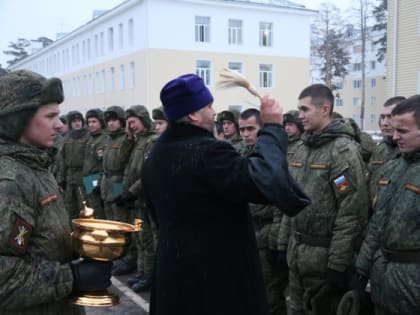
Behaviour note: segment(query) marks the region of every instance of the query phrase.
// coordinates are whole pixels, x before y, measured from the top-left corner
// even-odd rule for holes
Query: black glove
[[[130,204],[132,204],[136,199],[136,197],[132,192],[128,191],[122,194],[122,199],[123,199],[125,203]]]
[[[361,307],[366,306],[371,303],[370,302],[370,297],[369,293],[365,291],[368,282],[368,278],[358,273],[357,273],[352,277],[351,284],[351,288],[357,291],[357,292],[360,302]]]
[[[113,201],[116,205],[120,206],[124,206],[125,204],[125,202],[124,202],[122,194],[118,195],[117,197],[115,197]]]
[[[288,268],[287,259],[287,253],[286,251],[282,251],[274,250],[269,249],[267,252],[267,260],[272,266],[276,266],[282,268]]]
[[[341,272],[331,269],[327,269],[327,280],[326,278],[327,285],[330,289],[335,290],[339,290],[344,291],[348,289],[347,278],[347,276],[345,272]]]
[[[92,191],[93,195],[94,194],[100,195],[101,194],[101,190],[100,185],[98,185],[94,187]]]
[[[104,290],[111,285],[111,279],[112,262],[95,261],[84,259],[79,259],[73,261],[69,263],[72,271],[74,280],[73,283],[73,292],[90,291],[95,291]]]

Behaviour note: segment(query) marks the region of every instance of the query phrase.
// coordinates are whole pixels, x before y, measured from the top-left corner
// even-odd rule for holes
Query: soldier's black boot
[[[145,272],[141,271],[137,273],[133,276],[129,278],[128,277],[127,283],[130,287],[136,283],[143,278],[144,278],[144,273]]]
[[[135,271],[137,267],[135,263],[133,264],[129,264],[122,260],[118,260],[113,263],[112,274],[113,276],[117,276],[122,275],[129,274]]]
[[[150,289],[152,283],[152,279],[150,275],[148,274],[144,274],[144,277],[136,283],[131,286],[132,290],[135,292],[139,292],[146,291]]]

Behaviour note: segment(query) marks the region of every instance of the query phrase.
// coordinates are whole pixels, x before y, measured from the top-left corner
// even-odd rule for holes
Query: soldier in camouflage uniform
[[[106,136],[104,114],[102,110],[98,109],[92,109],[87,111],[86,116],[86,120],[90,134],[90,138],[87,140],[84,156],[84,161],[82,173],[86,181],[86,176],[97,176],[96,182],[91,182],[93,189],[87,194],[88,204],[95,212],[95,218],[100,219],[105,219],[105,214],[102,200],[100,194],[100,186],[99,179],[103,172],[103,157],[106,141],[107,140]]]
[[[415,95],[399,103],[391,112],[392,117],[393,139],[397,144],[401,153],[399,157],[387,162],[379,171],[374,213],[369,224],[367,235],[363,243],[356,263],[359,294],[363,296],[368,277],[371,283],[371,296],[376,308],[376,313],[383,315],[420,315],[420,252],[419,248],[420,240],[420,197],[420,95]]]
[[[84,309],[71,303],[68,296],[73,292],[106,289],[110,284],[110,263],[86,261],[72,261],[71,232],[67,213],[55,179],[48,169],[52,160],[51,149],[62,125],[59,119],[59,105],[63,100],[62,82],[57,78],[47,79],[40,75],[29,71],[19,70],[6,74],[0,78],[0,256],[0,313],[11,315],[29,315],[84,314]]]
[[[290,270],[289,275],[290,303],[293,314],[307,314],[311,312],[320,315],[335,314],[338,301],[349,285],[349,274],[353,273],[354,258],[358,248],[357,243],[367,222],[368,204],[368,197],[363,168],[363,162],[354,140],[354,130],[347,121],[331,120],[334,98],[329,88],[320,84],[314,84],[304,89],[300,94],[298,107],[305,131],[302,137],[302,142],[298,147],[295,154],[289,161],[290,172],[312,200],[312,203],[294,218],[283,217],[279,235],[278,250],[287,251],[287,259]]]
[[[123,108],[119,106],[110,106],[105,112],[105,120],[107,124],[108,131],[105,148],[103,156],[103,174],[100,186],[101,196],[104,202],[105,216],[107,220],[112,220],[130,223],[129,213],[126,209],[115,204],[115,198],[121,193],[123,176],[124,170],[130,157],[133,145],[132,141],[126,141],[127,135],[125,131],[125,116]]]
[[[264,281],[267,292],[271,315],[287,315],[287,307],[284,292],[287,286],[288,280],[288,271],[287,266],[282,266],[277,263],[277,237],[281,221],[282,213],[276,206],[251,203],[249,205],[254,225]],[[257,140],[257,135],[262,125],[259,109],[248,109],[241,113],[239,120],[239,130],[246,149],[241,154],[248,158],[252,153]]]
[[[139,196],[142,188],[140,174],[143,163],[153,143],[154,133],[151,131],[152,127],[152,122],[149,113],[145,107],[141,105],[135,105],[126,110],[127,124],[127,141],[134,141],[133,149],[128,163],[124,172],[122,194],[117,200],[117,204],[130,208],[130,219],[139,218],[143,219],[142,231],[138,233],[133,233],[132,244],[136,250],[130,251],[131,255],[127,255],[123,260],[128,263],[130,259],[134,259],[134,264],[137,258],[137,267],[138,273],[127,281],[134,291],[139,292],[150,288],[151,282],[151,277],[155,253],[155,244],[152,232],[150,221],[146,213],[144,202]]]
[[[153,109],[152,112],[152,117],[154,122],[155,132],[157,136],[160,136],[166,129],[168,125],[168,121],[163,109],[163,107],[158,107],[160,108]]]
[[[84,119],[81,113],[77,111],[72,111],[68,113],[67,119],[69,126],[69,131],[65,138],[60,152],[59,165],[57,180],[62,190],[63,188],[66,207],[69,212],[69,216],[70,220],[78,218],[83,205],[81,200],[85,198],[83,194],[83,177],[82,172],[84,161],[84,155],[87,142],[89,138],[89,132],[84,126]]]
[[[105,112],[105,119],[108,129],[107,139],[103,156],[103,173],[100,186],[101,196],[104,202],[105,218],[111,220],[132,223],[128,209],[124,206],[120,206],[115,202],[117,197],[121,194],[123,182],[123,178],[124,170],[130,157],[133,146],[133,141],[127,141],[127,134],[125,129],[126,125],[124,109],[119,106],[111,106]],[[128,265],[124,260],[120,259],[114,262],[113,269],[113,275],[120,275],[130,273],[136,269],[136,264],[134,260]]]
[[[244,144],[241,137],[239,133],[238,123],[238,119],[239,113],[231,111],[225,110],[218,114],[217,120],[223,125],[224,139],[230,143],[234,147],[237,152],[242,152],[244,149]]]
[[[303,125],[301,120],[299,117],[299,111],[295,110],[291,110],[284,114],[283,118],[283,122],[285,130],[288,135],[288,157],[289,159],[293,156],[296,151],[297,143],[298,145],[301,135],[304,131]]]
[[[385,102],[381,110],[380,119],[379,123],[381,128],[383,139],[376,147],[372,155],[368,165],[368,169],[369,187],[371,198],[373,198],[376,189],[377,177],[379,173],[378,170],[388,161],[396,158],[399,154],[399,150],[397,145],[392,138],[393,134],[393,129],[391,123],[391,113],[393,109],[397,104],[405,99],[405,97],[400,96],[392,97]]]

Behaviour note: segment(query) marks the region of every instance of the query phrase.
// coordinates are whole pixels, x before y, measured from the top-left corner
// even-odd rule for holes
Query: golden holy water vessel
[[[84,259],[100,261],[113,261],[125,255],[127,251],[130,239],[130,233],[141,231],[142,220],[136,218],[133,225],[126,223],[114,221],[94,219],[94,210],[86,206],[86,202],[83,201],[84,206],[80,214],[80,218],[72,220],[74,230],[71,234],[72,238],[73,250]],[[115,294],[105,291],[88,292],[73,296],[71,299],[74,304],[86,306],[112,306],[119,303],[119,297]]]

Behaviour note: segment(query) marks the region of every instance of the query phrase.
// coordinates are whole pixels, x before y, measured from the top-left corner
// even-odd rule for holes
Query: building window
[[[86,60],[86,42],[84,39],[82,42],[82,62],[85,62]]]
[[[340,107],[344,106],[343,105],[343,99],[339,98],[336,98],[335,101],[335,106]]]
[[[134,44],[134,24],[133,19],[129,19],[128,22],[128,42],[130,46]]]
[[[129,65],[129,88],[134,88],[135,84],[135,64],[134,62],[130,62]]]
[[[90,60],[91,58],[91,40],[89,37],[87,40],[87,60]]]
[[[102,70],[101,73],[100,88],[100,90],[102,93],[105,92],[105,70]]]
[[[343,89],[343,82],[341,81],[337,82],[335,82],[335,87],[338,91],[339,90]]]
[[[370,114],[370,123],[375,123],[376,121],[376,115],[374,114]]]
[[[101,88],[100,79],[100,74],[101,73],[97,72],[95,74],[95,93],[99,93]]]
[[[353,66],[353,71],[361,71],[361,63],[354,63]]]
[[[196,63],[196,75],[200,76],[202,78],[206,85],[210,85],[211,79],[211,62],[207,60],[197,60]]]
[[[98,34],[95,34],[94,39],[94,47],[95,57],[98,57],[99,55],[99,39]]]
[[[374,61],[370,61],[370,69],[374,70],[376,67],[376,62]]]
[[[109,76],[110,76],[109,81],[109,87],[110,91],[114,91],[115,89],[115,69],[114,67],[110,67]]]
[[[353,119],[357,124],[358,125],[360,126],[360,115],[358,114],[353,114],[352,117]]]
[[[376,97],[375,96],[371,96],[370,99],[370,105],[375,105],[376,103]]]
[[[210,17],[204,16],[196,16],[195,19],[195,41],[198,42],[210,42]]]
[[[125,89],[125,72],[124,65],[120,65],[120,88],[121,90]]]
[[[108,49],[110,52],[113,51],[114,47],[114,31],[113,27],[109,27],[111,28],[108,28]]]
[[[119,49],[122,49],[124,46],[124,34],[123,25],[121,22],[118,26],[118,37]]]
[[[259,67],[259,86],[265,88],[269,88],[273,87],[273,65],[269,64],[260,64]]]
[[[104,45],[105,45],[104,41],[105,41],[104,37],[104,33],[102,32],[100,32],[100,52],[101,56],[104,56],[105,52],[105,50]]]
[[[360,104],[360,98],[356,97],[353,97],[353,106],[359,106]]]
[[[370,80],[370,84],[371,88],[375,88],[376,86],[376,79],[375,78]]]
[[[231,70],[238,71],[236,72],[243,73],[243,64],[240,62],[229,62],[228,64],[228,68]]]
[[[92,95],[93,87],[92,75],[90,72],[88,76],[87,92],[88,95]]]
[[[272,45],[272,23],[264,22],[260,22],[260,46],[267,47],[271,47]]]
[[[362,84],[362,81],[360,80],[353,80],[353,87],[354,89],[358,89],[361,88]]]
[[[228,43],[234,45],[241,45],[242,43],[242,22],[241,20],[237,20],[229,19],[228,24],[229,22],[228,33]]]

